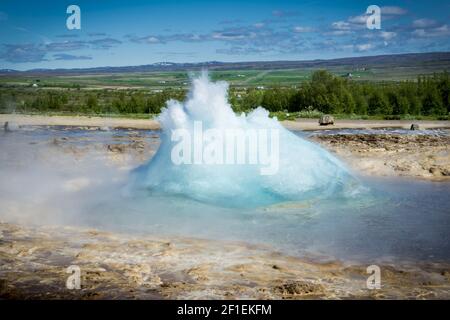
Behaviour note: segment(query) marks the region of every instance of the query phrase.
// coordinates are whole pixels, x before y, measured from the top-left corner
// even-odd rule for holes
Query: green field
[[[169,88],[186,88],[189,86],[190,78],[196,72],[151,72],[147,73],[135,73],[113,74],[56,76],[51,75],[37,76],[6,76],[0,77],[0,86],[30,86],[35,83],[42,88],[75,88],[92,89],[115,88],[119,89],[128,88],[147,88],[155,90]],[[229,82],[232,87],[246,87],[269,86],[279,85],[282,86],[295,86],[309,79],[313,70],[234,70],[232,71],[209,71],[210,75],[213,80],[223,80]]]
[[[190,77],[197,72],[139,72],[135,73],[124,73],[69,75],[28,75],[10,76],[6,75],[0,76],[0,86],[30,86],[35,83],[42,88],[72,88],[95,89],[112,88],[110,89],[137,88],[160,90],[167,88],[185,88],[189,86]],[[229,82],[232,87],[247,88],[262,86],[267,87],[277,86],[290,87],[296,87],[311,78],[311,74],[319,68],[311,68],[307,69],[250,70],[209,71],[212,80],[223,80]],[[373,81],[377,82],[386,81],[393,81],[416,80],[419,75],[429,75],[443,71],[450,70],[450,62],[429,62],[411,66],[394,67],[390,65],[373,67],[353,68],[347,66],[327,68],[327,70],[337,76],[348,78],[348,74],[352,74],[351,79],[355,81]]]

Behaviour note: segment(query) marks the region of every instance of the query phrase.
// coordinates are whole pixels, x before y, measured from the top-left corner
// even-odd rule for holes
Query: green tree
[[[437,82],[437,88],[441,96],[443,106],[447,111],[447,113],[450,113],[450,76],[449,74],[446,70],[445,72],[439,75],[435,75],[435,78]]]
[[[367,101],[363,95],[359,93],[355,93],[354,97],[355,105],[355,113],[361,115],[366,115],[368,111],[368,105]]]
[[[374,90],[368,101],[368,110],[369,114],[374,115],[383,115],[381,114],[387,115],[392,113],[389,103],[384,94],[378,90]]]
[[[253,89],[249,89],[243,96],[241,100],[241,110],[239,111],[245,111],[250,110],[262,105],[262,102],[264,93],[260,90]]]
[[[86,104],[86,108],[87,106],[88,111],[93,112],[98,112],[98,100],[95,94],[90,94],[87,99]]]
[[[422,100],[422,113],[425,115],[431,115],[433,114],[438,115],[445,114],[446,110],[443,104],[441,96],[438,91],[436,87],[432,87],[430,86],[425,92],[423,97]]]
[[[400,94],[398,90],[396,90],[388,93],[388,100],[392,110],[392,114],[396,115],[407,114],[409,110],[409,103],[407,98],[401,95]]]
[[[264,93],[261,105],[269,111],[272,112],[282,111],[286,109],[287,110],[289,104],[290,96],[289,92],[287,90],[283,90],[279,88],[275,88],[270,90],[265,90]]]
[[[343,111],[347,114],[351,114],[355,113],[356,108],[356,104],[354,98],[347,89],[346,87],[343,91],[342,96]]]

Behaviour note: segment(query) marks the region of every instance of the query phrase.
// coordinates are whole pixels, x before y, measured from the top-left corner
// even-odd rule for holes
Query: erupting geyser
[[[134,170],[131,187],[146,190],[151,194],[181,196],[221,206],[240,207],[262,206],[287,201],[295,201],[344,195],[349,188],[353,189],[355,181],[340,161],[320,147],[297,136],[285,128],[263,108],[258,108],[247,115],[236,116],[228,102],[227,96],[228,86],[226,82],[211,82],[205,72],[198,78],[194,79],[187,100],[183,103],[173,100],[168,101],[167,106],[159,117],[162,130],[160,147],[150,162]]]

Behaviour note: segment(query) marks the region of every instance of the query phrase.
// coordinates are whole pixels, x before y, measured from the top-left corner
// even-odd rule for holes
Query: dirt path
[[[137,119],[115,118],[98,117],[78,116],[52,116],[30,115],[6,114],[0,114],[0,124],[3,125],[6,121],[20,125],[39,125],[43,126],[48,125],[74,126],[89,127],[99,127],[122,128],[145,129],[152,130],[159,129],[159,124],[156,120],[146,119]]]
[[[149,119],[106,118],[108,117],[69,116],[22,115],[18,114],[0,114],[0,125],[2,125],[7,121],[15,123],[19,125],[53,125],[76,126],[87,126],[121,128],[146,129],[160,129],[159,123],[155,120]],[[393,120],[337,120],[335,125],[329,126],[320,126],[317,119],[299,119],[295,121],[283,121],[282,124],[287,128],[291,130],[320,130],[341,129],[345,128],[352,129],[363,129],[386,128],[391,127],[409,129],[412,123],[419,124],[421,129],[442,128],[450,128],[450,121],[427,121]]]

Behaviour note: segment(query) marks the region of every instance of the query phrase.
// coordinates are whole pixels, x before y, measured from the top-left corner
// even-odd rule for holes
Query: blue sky
[[[1,0],[0,5],[0,69],[7,68],[22,70],[37,68],[64,68],[136,65],[166,61],[175,62],[293,60],[325,59],[342,57],[412,52],[450,51],[450,1],[418,1],[414,0],[392,1],[339,1],[270,1],[266,0],[250,1],[193,1],[173,0],[155,1],[149,0],[105,1],[23,1]],[[373,3],[381,8],[381,30],[370,30],[366,28],[366,8]],[[81,30],[70,30],[66,29],[67,7],[76,3],[81,9]]]

